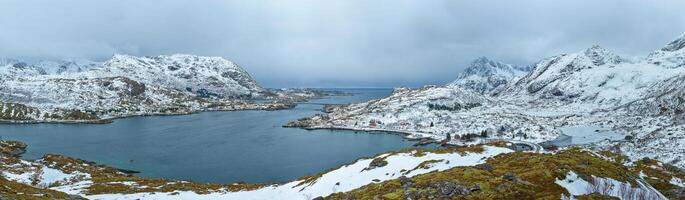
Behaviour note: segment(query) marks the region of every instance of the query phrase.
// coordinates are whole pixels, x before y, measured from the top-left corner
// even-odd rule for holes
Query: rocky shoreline
[[[205,112],[221,112],[232,111],[255,110],[261,110],[270,111],[290,109],[295,107],[297,103],[248,103],[246,104],[240,104],[244,107],[223,106],[225,107],[208,107],[192,111],[182,112],[155,113],[135,114],[125,115],[113,117],[98,119],[70,120],[22,120],[0,119],[0,124],[43,124],[41,123],[50,124],[105,124],[112,123],[114,120],[119,119],[135,117],[156,116],[165,116],[188,115]]]
[[[370,128],[353,128],[349,127],[327,126],[316,126],[305,123],[306,119],[311,119],[309,118],[302,118],[295,121],[292,121],[282,126],[282,127],[287,128],[298,128],[308,130],[334,130],[353,131],[357,132],[358,131],[368,133],[379,132],[383,133],[399,135],[406,139],[410,141],[416,141],[416,144],[413,146],[422,146],[430,144],[435,144],[439,143],[444,138],[436,138],[435,135],[409,131],[397,130],[378,129]],[[453,144],[442,144],[449,146]]]

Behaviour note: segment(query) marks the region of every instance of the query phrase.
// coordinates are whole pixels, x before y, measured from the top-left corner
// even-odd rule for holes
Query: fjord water
[[[387,134],[357,133],[351,131],[318,130],[310,131],[294,128],[281,128],[283,124],[299,118],[319,113],[323,106],[316,104],[300,104],[293,109],[274,111],[207,112],[189,115],[138,117],[119,119],[110,124],[0,124],[0,138],[8,140],[19,140],[28,144],[28,151],[22,156],[27,159],[36,159],[47,153],[66,155],[124,169],[140,171],[140,176],[156,178],[166,178],[216,183],[248,182],[253,183],[282,182],[317,173],[355,160],[361,157],[371,156],[382,152],[410,147],[413,143],[405,140],[399,135]],[[337,89],[346,92],[351,92],[354,96],[334,96],[310,101],[312,103],[342,103],[359,102],[386,96],[392,91],[388,89]]]

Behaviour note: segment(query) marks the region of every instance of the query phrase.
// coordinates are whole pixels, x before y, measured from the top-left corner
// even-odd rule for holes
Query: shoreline
[[[286,103],[271,102],[267,103],[253,103],[252,106],[265,106],[265,108],[244,108],[240,109],[230,108],[226,108],[206,107],[194,111],[167,113],[156,113],[134,114],[111,117],[94,120],[12,120],[0,119],[0,125],[7,124],[108,124],[113,123],[116,119],[121,119],[137,117],[162,116],[170,116],[189,115],[207,112],[221,112],[244,111],[256,110],[267,111],[275,111],[292,109],[301,104],[316,104],[310,102],[312,100],[321,99],[332,96],[352,96],[355,94],[347,93],[332,93],[332,94],[310,97]],[[252,99],[255,101],[269,100],[273,101],[273,99]],[[325,104],[318,104],[316,105],[321,105],[325,106]],[[340,105],[338,104],[329,104],[332,105]]]
[[[214,109],[208,108],[202,109],[195,111],[184,112],[168,113],[157,113],[135,114],[120,116],[113,117],[95,120],[6,120],[0,119],[0,124],[107,124],[112,123],[116,120],[121,119],[139,117],[162,116],[172,116],[189,115],[207,112],[221,112],[244,111],[255,110],[270,111],[274,111],[291,109],[295,107],[298,103],[294,103],[292,104],[288,104],[284,106],[275,108],[256,108],[234,109]],[[253,104],[256,105],[269,105],[267,104]]]
[[[397,130],[380,129],[362,128],[338,127],[313,127],[291,126],[284,125],[281,127],[288,128],[298,128],[306,130],[332,130],[355,131],[360,131],[369,133],[374,132],[379,132],[400,135],[405,139],[412,141],[416,141],[426,139],[436,142],[440,141],[439,140],[430,136],[425,136],[424,133],[407,131]]]
[[[298,128],[306,130],[332,130],[355,131],[359,131],[364,132],[368,134],[372,134],[375,132],[385,133],[399,135],[406,139],[410,141],[419,141],[428,140],[423,142],[417,142],[414,146],[417,148],[421,148],[423,146],[433,144],[438,144],[442,146],[455,146],[455,147],[474,144],[486,144],[500,141],[514,143],[520,143],[525,144],[532,147],[534,152],[540,152],[544,149],[542,144],[538,143],[518,140],[513,140],[498,138],[488,138],[482,139],[477,142],[469,144],[469,143],[460,144],[450,143],[440,144],[441,140],[430,136],[425,136],[424,133],[407,131],[397,130],[378,129],[366,128],[333,127],[309,127],[287,126],[283,125],[284,128]]]

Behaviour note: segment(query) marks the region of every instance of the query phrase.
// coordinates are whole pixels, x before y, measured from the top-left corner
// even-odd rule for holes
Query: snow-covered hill
[[[654,52],[649,55],[646,59],[646,61],[653,64],[662,66],[670,68],[685,67],[685,34],[679,38],[671,42],[661,49]]]
[[[47,74],[61,74],[86,71],[90,69],[95,68],[101,65],[103,63],[80,59],[79,60],[73,59],[68,59],[66,60],[60,60],[56,61],[46,60],[42,60],[31,65],[44,69]]]
[[[676,74],[682,73],[683,69],[671,69],[641,61],[634,63],[626,61],[610,51],[597,46],[576,53],[564,54],[544,59],[534,64],[534,69],[528,74],[509,86],[499,94],[505,98],[512,99],[523,99],[544,104],[579,104],[590,103],[600,106],[615,106],[635,100],[646,94],[649,86]]]
[[[287,99],[301,99],[312,95],[311,91],[293,92],[274,90],[267,90],[258,85],[247,72],[232,62],[219,57],[207,57],[177,54],[168,56],[140,57],[125,55],[115,55],[112,59],[102,63],[87,61],[41,61],[32,63],[15,60],[3,60],[0,68],[0,105],[4,105],[0,111],[1,120],[16,122],[59,121],[94,121],[136,115],[169,114],[182,114],[208,110],[273,109],[291,107],[286,103],[255,104],[243,99],[258,98]]]
[[[8,62],[0,65],[0,83],[11,80],[20,79],[24,79],[29,77],[33,77],[47,74],[44,69],[28,64],[24,62]]]
[[[38,70],[38,73],[32,74],[22,74],[23,78],[24,77],[35,75],[60,74],[79,72],[87,71],[88,70],[102,65],[102,63],[83,59],[74,59],[52,60],[26,61],[15,59],[0,59],[0,66],[22,66],[32,68]],[[0,72],[0,74],[6,75],[8,73]],[[0,67],[0,69],[5,69],[5,67]],[[26,70],[25,72],[30,72],[30,70]]]
[[[604,147],[617,145],[627,155],[634,159],[650,157],[685,168],[685,78],[685,59],[685,36],[670,43],[641,60],[629,61],[606,49],[596,46],[575,53],[563,54],[543,59],[533,64],[531,71],[519,78],[515,73],[504,73],[513,67],[480,58],[453,83],[440,87],[426,87],[418,89],[402,89],[383,99],[327,109],[329,113],[299,120],[288,124],[292,126],[311,128],[336,128],[366,130],[383,130],[408,133],[417,136],[444,139],[446,134],[458,135],[475,134],[486,132],[489,138],[522,140],[534,142],[540,142],[553,139],[562,134],[569,127],[585,127],[593,132],[584,134],[602,134],[607,131],[614,131],[628,137],[624,140],[602,143]],[[513,74],[510,79],[500,85],[491,93],[480,94],[493,86],[492,82],[485,78],[489,74],[501,79],[503,74]],[[480,80],[467,85],[464,80]]]
[[[290,123],[286,126],[312,128],[333,128],[363,130],[382,130],[406,133],[415,138],[428,137],[441,140],[448,134],[454,135],[479,134],[483,131],[487,131],[489,135],[505,138],[526,137],[527,140],[540,142],[552,139],[558,135],[559,131],[554,127],[562,125],[563,121],[550,119],[545,116],[537,116],[522,114],[518,106],[477,93],[471,90],[457,87],[445,87],[427,86],[419,89],[411,89],[401,88],[397,89],[388,97],[368,102],[341,106],[328,109],[330,113],[302,119]],[[524,136],[517,133],[529,133]]]
[[[526,67],[515,66],[491,60],[486,57],[480,57],[472,62],[457,78],[456,80],[446,85],[449,87],[458,87],[470,89],[479,93],[484,94],[488,93],[500,87],[505,85],[511,81],[514,81],[518,78],[526,74],[530,70]]]
[[[623,152],[634,158],[648,157],[657,159],[663,162],[676,164],[681,167],[685,167],[685,130],[685,107],[685,74],[681,73],[652,85],[648,89],[649,93],[639,99],[617,107],[596,112],[597,118],[603,118],[613,122],[612,124],[613,128],[630,134],[635,139],[629,143],[624,143],[620,144]]]
[[[74,76],[81,77],[100,77],[123,76],[143,83],[147,85],[157,85],[172,88],[193,95],[203,97],[207,97],[211,96],[223,98],[251,97],[257,96],[266,90],[257,84],[246,71],[234,63],[220,57],[207,57],[191,55],[173,54],[175,55],[165,55],[150,57],[138,57],[127,55],[115,55],[100,67],[81,73],[75,73]]]

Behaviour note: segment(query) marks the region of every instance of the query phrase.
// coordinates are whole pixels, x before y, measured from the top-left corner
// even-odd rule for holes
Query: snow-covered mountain
[[[222,98],[255,97],[261,96],[266,90],[257,84],[246,71],[234,63],[220,57],[209,57],[179,54],[148,57],[138,57],[129,55],[117,54],[105,62],[97,62],[85,60],[65,60],[53,61],[43,60],[36,62],[26,62],[13,59],[5,59],[0,62],[1,75],[11,78],[18,78],[44,75],[48,78],[87,78],[124,77],[150,85],[155,85],[172,88],[193,95],[203,97],[218,97]]]
[[[29,77],[33,77],[48,74],[45,70],[39,67],[33,66],[35,65],[30,65],[24,62],[15,62],[10,62],[0,63],[0,83],[6,81]]]
[[[679,38],[669,43],[664,47],[652,53],[646,58],[646,62],[670,68],[676,68],[685,66],[685,34]]]
[[[685,157],[685,113],[685,80],[685,74],[679,74],[662,81],[661,81],[649,87],[649,93],[639,99],[617,107],[597,112],[596,114],[597,118],[602,118],[615,123],[612,124],[615,129],[628,133],[636,139],[633,142],[620,144],[623,152],[633,158],[648,157],[657,159],[663,162],[675,164],[685,168],[683,161]]]
[[[479,93],[484,94],[488,93],[498,88],[507,84],[511,81],[516,79],[526,74],[530,69],[523,67],[506,64],[488,59],[487,57],[480,57],[472,62],[457,78],[456,80],[446,85],[449,87],[458,87],[470,89]]]
[[[327,109],[329,113],[301,119],[290,123],[285,126],[317,129],[322,128],[334,128],[364,130],[383,130],[407,133],[416,138],[429,137],[436,139],[442,139],[448,134],[464,135],[469,134],[479,134],[483,131],[487,131],[491,134],[496,134],[500,137],[513,138],[520,132],[526,132],[530,137],[526,136],[529,140],[541,142],[552,139],[558,135],[560,131],[554,128],[564,123],[562,120],[551,120],[544,116],[521,114],[518,107],[513,104],[483,95],[468,89],[457,87],[447,87],[428,86],[418,89],[397,88],[390,96],[382,99],[361,103],[340,106]]]
[[[445,138],[446,133],[462,135],[486,131],[490,137],[503,138],[540,142],[553,139],[563,133],[566,127],[592,127],[599,134],[600,130],[617,132],[631,139],[609,142],[605,146],[618,146],[632,159],[650,157],[685,168],[685,93],[684,40],[682,36],[641,60],[631,62],[606,49],[596,46],[577,52],[545,58],[532,65],[531,71],[520,77],[514,76],[505,83],[501,83],[493,92],[482,95],[479,89],[492,87],[471,87],[478,84],[492,86],[489,81],[473,81],[477,84],[457,84],[465,80],[485,80],[482,75],[490,75],[504,77],[501,69],[512,69],[506,65],[481,58],[455,82],[442,87],[426,87],[414,90],[403,89],[383,99],[363,103],[347,105],[327,109],[331,113],[298,120],[288,125],[309,128],[333,128],[394,131],[409,133],[419,137]]]
[[[126,55],[116,55],[104,63],[85,61],[42,61],[33,63],[14,60],[4,60],[0,68],[0,106],[1,120],[22,121],[94,121],[136,115],[165,114],[180,114],[208,110],[267,109],[286,108],[291,106],[285,103],[263,104],[256,104],[240,99],[247,98],[265,98],[269,97],[287,99],[291,93],[266,90],[257,84],[246,71],[229,61],[219,57],[207,57],[175,54],[150,57],[138,57]]]
[[[81,73],[72,74],[75,76],[86,77],[100,77],[123,76],[143,83],[147,85],[157,85],[172,88],[193,95],[204,97],[211,97],[209,96],[224,98],[251,97],[260,95],[266,90],[258,85],[246,71],[234,63],[220,57],[207,57],[191,55],[175,54],[173,55],[165,55],[150,57],[138,57],[127,55],[115,55],[100,67]]]
[[[11,65],[24,66],[39,69],[41,75],[50,74],[60,74],[86,71],[99,66],[103,63],[82,59],[74,59],[52,60],[26,61],[15,59],[0,59],[0,66],[6,66]]]
[[[43,60],[32,64],[30,64],[43,69],[48,74],[61,74],[86,71],[99,66],[103,63],[88,60],[80,59],[68,59],[66,60],[57,60],[59,61]]]
[[[651,86],[676,75],[685,73],[685,68],[673,68],[652,63],[645,59],[635,62],[630,62],[605,49],[598,46],[594,46],[583,51],[546,58],[534,64],[534,69],[528,74],[509,85],[499,93],[499,97],[511,101],[535,102],[535,106],[540,107],[566,105],[589,111],[598,107],[606,108],[617,106],[637,100],[653,92]],[[586,107],[585,104],[592,104]]]

